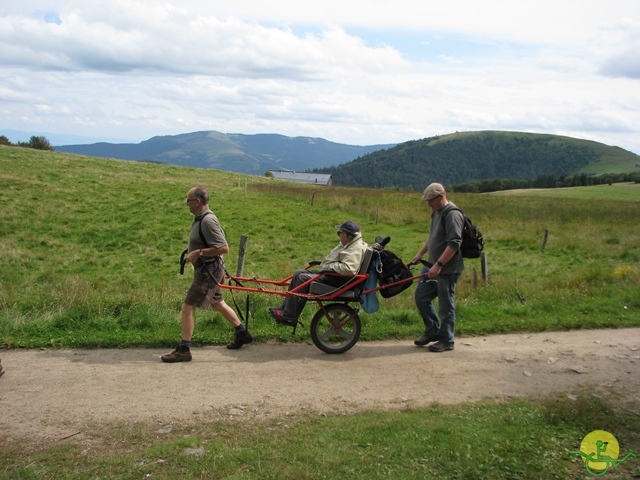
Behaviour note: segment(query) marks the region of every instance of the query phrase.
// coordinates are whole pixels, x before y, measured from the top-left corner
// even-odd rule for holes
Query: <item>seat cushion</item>
[[[343,287],[338,287],[330,285],[325,284],[320,282],[315,281],[310,284],[309,289],[309,293],[313,295],[331,295],[336,292]],[[355,299],[355,293],[352,289],[343,293],[338,297],[341,299],[345,298],[348,299]]]

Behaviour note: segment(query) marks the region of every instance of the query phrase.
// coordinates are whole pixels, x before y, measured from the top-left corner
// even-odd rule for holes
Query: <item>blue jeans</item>
[[[417,286],[415,293],[415,299],[416,305],[425,325],[425,335],[434,338],[443,343],[448,344],[454,344],[455,324],[455,307],[454,296],[456,284],[461,274],[457,273],[456,274],[440,275],[432,279],[425,277],[421,278]],[[438,299],[439,313],[440,321],[438,318],[433,302],[436,298]],[[424,274],[428,272],[429,268],[424,266],[421,273]]]

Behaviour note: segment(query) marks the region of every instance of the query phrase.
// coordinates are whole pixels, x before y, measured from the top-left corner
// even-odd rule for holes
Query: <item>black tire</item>
[[[334,354],[346,352],[356,344],[359,338],[361,331],[361,321],[357,311],[345,304],[334,303],[319,309],[314,316],[311,323],[311,337],[315,345],[321,350],[327,353]]]

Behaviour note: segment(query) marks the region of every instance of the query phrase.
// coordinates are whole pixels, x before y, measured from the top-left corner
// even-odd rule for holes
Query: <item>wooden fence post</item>
[[[473,267],[472,272],[471,281],[471,285],[474,290],[477,286],[477,271],[476,267]]]
[[[314,202],[315,196],[317,192],[313,192],[311,200],[311,206],[315,205],[314,204]]]
[[[541,251],[544,251],[548,240],[549,229],[546,229],[544,234],[543,241],[541,247]]]
[[[237,267],[236,276],[242,276],[243,272],[246,249],[248,239],[248,235],[242,235],[240,241],[238,257],[238,263]]]
[[[483,281],[486,286],[489,282],[489,266],[488,257],[486,253],[482,253],[481,256],[481,268]]]

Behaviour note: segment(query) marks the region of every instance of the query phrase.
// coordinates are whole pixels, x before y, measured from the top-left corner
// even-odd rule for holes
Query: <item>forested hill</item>
[[[640,160],[638,155],[620,148],[608,146],[601,143],[554,135],[512,132],[483,131],[458,133],[421,139],[400,144],[392,148],[371,153],[344,164],[329,168],[314,170],[321,173],[331,173],[335,184],[382,188],[389,187],[421,189],[428,184],[435,181],[448,185],[459,184],[478,180],[501,178],[531,180],[543,175],[561,176],[582,173],[592,174],[603,173],[629,173],[640,170],[635,166]]]

